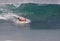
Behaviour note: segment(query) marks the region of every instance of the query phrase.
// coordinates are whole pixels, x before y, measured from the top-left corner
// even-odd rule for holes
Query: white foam
[[[11,13],[5,14],[6,13],[0,15],[0,19],[13,21],[15,23],[20,23],[18,24],[23,23],[30,23],[30,20],[26,18],[26,21],[24,22],[18,20],[18,16],[19,17],[23,19],[25,18],[16,14]]]

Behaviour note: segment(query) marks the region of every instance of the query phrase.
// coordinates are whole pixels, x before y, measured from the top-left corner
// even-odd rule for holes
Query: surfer
[[[18,16],[18,20],[22,22],[22,21],[25,22],[26,21],[26,17],[24,18],[19,18]]]

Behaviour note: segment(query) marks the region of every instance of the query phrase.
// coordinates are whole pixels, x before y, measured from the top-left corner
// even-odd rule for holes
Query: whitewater
[[[0,21],[2,19],[3,20],[7,20],[11,21],[15,23],[21,23],[19,24],[23,23],[22,24],[26,23],[30,23],[30,20],[26,18],[26,21],[24,22],[19,21],[18,18],[18,17],[22,19],[23,19],[25,18],[16,14],[10,13],[6,13],[8,14],[2,13],[4,14],[0,14]]]

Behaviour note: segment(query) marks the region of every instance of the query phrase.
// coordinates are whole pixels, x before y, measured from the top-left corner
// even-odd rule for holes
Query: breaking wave
[[[54,29],[55,28],[56,29],[56,28],[60,28],[60,26],[58,26],[60,24],[59,21],[60,21],[60,5],[59,4],[36,4],[36,3],[22,3],[19,7],[16,7],[15,5],[12,4],[6,4],[6,5],[0,7],[1,9],[0,9],[0,16],[2,15],[8,15],[6,17],[3,18],[1,16],[0,19],[7,20],[14,22],[14,23],[20,23],[18,22],[16,17],[18,17],[18,16],[21,17],[21,16],[19,16],[19,15],[25,16],[24,15],[27,15],[28,18],[30,18],[28,19],[30,21],[29,19],[31,19],[33,21],[30,23],[31,25],[30,25],[31,26],[31,29],[45,29],[46,28],[46,29],[52,29],[53,28]],[[2,13],[4,12],[4,14],[1,14]],[[12,13],[9,13],[9,12],[12,12]],[[7,19],[7,17],[9,18]],[[5,13],[7,13],[5,14]],[[10,15],[12,15],[10,16]],[[15,15],[13,16],[13,15]],[[19,15],[18,14],[19,14]],[[23,17],[24,18],[24,17]],[[57,25],[56,24],[57,24]]]

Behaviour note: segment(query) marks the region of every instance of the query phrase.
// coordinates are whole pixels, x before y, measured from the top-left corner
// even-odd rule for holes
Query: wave
[[[20,17],[22,17],[23,15],[27,15],[28,18],[27,18],[29,21],[30,22],[32,20],[32,22],[31,22],[31,28],[37,28],[38,27],[38,28],[52,28],[52,25],[54,26],[55,24],[58,24],[58,25],[60,24],[59,22],[60,20],[59,18],[60,18],[60,5],[59,4],[36,4],[36,3],[24,3],[20,5],[19,7],[16,8],[15,6],[12,5],[6,5],[6,7],[3,6],[3,8],[4,10],[0,11],[1,13],[0,16],[2,15],[2,16],[7,15],[6,17],[0,17],[0,19],[3,19],[3,20],[9,20],[13,22],[16,24],[18,23],[18,24],[22,22],[20,22],[17,19],[18,16]],[[19,15],[22,15],[22,16],[19,16]],[[53,27],[54,29],[55,27]],[[7,13],[5,14],[5,13]],[[32,19],[30,20],[30,19]],[[37,25],[37,24],[39,24]],[[57,26],[56,27],[57,28]],[[6,9],[7,8],[7,9]],[[4,14],[3,13],[4,13]],[[23,17],[24,18],[24,17]],[[28,19],[29,18],[29,19]],[[58,21],[59,20],[59,21]]]
[[[30,3],[23,3],[19,5],[20,6],[16,8],[13,4],[6,4],[5,6],[1,6],[3,7],[3,10],[0,10],[0,13],[6,12],[10,13],[8,12],[11,12],[19,14],[21,13],[21,14],[25,15],[25,14],[29,16],[32,18],[38,20],[36,19],[43,17],[41,18],[45,18],[56,15],[57,16],[59,16],[60,14],[60,5],[58,4],[42,4]],[[1,8],[1,7],[0,6],[0,8]],[[33,17],[31,17],[31,16],[32,16]]]
[[[16,8],[13,4],[7,4],[4,6],[2,6],[3,8],[2,12],[0,9],[0,13],[6,12],[10,13],[8,12],[12,12],[18,14],[24,15],[28,15],[29,17],[30,18],[35,21],[35,20],[39,20],[46,19],[48,17],[56,16],[60,16],[60,5],[58,4],[42,4],[30,3],[24,3],[20,4],[20,6]],[[32,16],[32,17],[31,18],[31,16]]]

